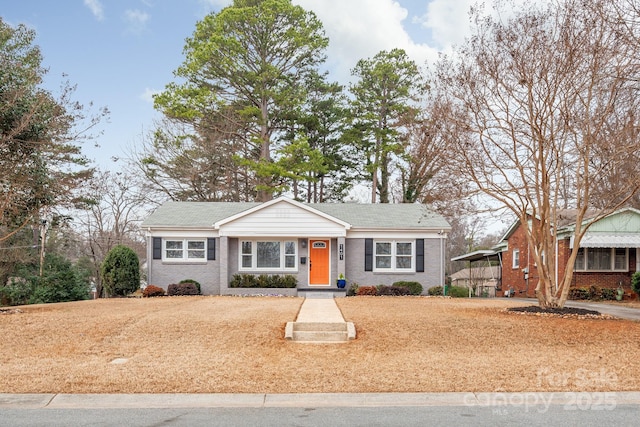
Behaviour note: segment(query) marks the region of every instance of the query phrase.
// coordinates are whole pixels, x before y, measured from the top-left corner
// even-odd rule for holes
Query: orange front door
[[[330,266],[330,247],[329,240],[310,240],[309,243],[310,250],[309,251],[309,285],[322,285],[329,286]]]

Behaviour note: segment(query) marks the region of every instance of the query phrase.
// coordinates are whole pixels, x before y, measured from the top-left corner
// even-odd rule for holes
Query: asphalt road
[[[478,406],[433,406],[399,407],[307,407],[281,408],[183,408],[149,409],[0,409],[0,426],[28,427],[109,426],[151,427],[156,426],[279,426],[434,426],[566,426],[597,427],[613,425],[618,426],[635,426],[640,415],[640,405],[616,405],[613,409],[587,407],[585,399],[581,408],[567,408],[562,405],[535,405],[527,406],[518,402],[490,407]]]
[[[477,426],[514,425],[547,426],[554,425],[571,426],[636,425],[640,412],[640,392],[617,392],[565,393],[551,392],[547,393],[373,393],[351,394],[347,393],[327,394],[158,394],[0,394],[0,426],[130,426],[134,427],[169,426],[412,426],[437,425]]]

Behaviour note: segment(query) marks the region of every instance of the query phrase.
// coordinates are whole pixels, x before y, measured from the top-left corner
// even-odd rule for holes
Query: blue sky
[[[74,99],[86,105],[92,102],[95,108],[89,110],[97,113],[97,107],[107,107],[111,112],[109,120],[101,124],[97,148],[90,144],[83,146],[84,153],[102,169],[118,169],[123,162],[113,162],[111,158],[126,157],[128,150],[153,128],[153,118],[159,116],[153,109],[151,95],[173,80],[173,71],[182,63],[184,40],[192,34],[196,23],[208,13],[230,4],[230,0],[3,0],[2,19],[10,25],[24,24],[34,29],[44,58],[43,65],[49,69],[45,84],[46,88],[57,94],[61,82],[66,79],[77,86]],[[297,4],[314,11],[323,23],[330,42],[327,65],[332,80],[347,83],[351,69],[359,59],[374,56],[377,52],[397,47],[403,48],[420,64],[434,61],[438,51],[446,50],[463,39],[468,30],[467,10],[473,0],[292,0]]]

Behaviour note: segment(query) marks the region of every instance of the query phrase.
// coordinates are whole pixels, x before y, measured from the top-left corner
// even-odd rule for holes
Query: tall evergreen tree
[[[220,144],[239,143],[244,147],[240,151],[253,173],[257,199],[263,201],[270,199],[280,178],[273,175],[274,169],[271,165],[288,114],[304,102],[306,95],[304,81],[325,60],[324,51],[328,43],[320,22],[314,14],[292,4],[290,0],[235,0],[232,5],[207,16],[197,24],[193,36],[186,41],[185,60],[175,73],[185,83],[172,83],[155,99],[157,108],[170,118],[188,124],[196,134],[204,135],[206,126],[211,126],[215,132],[225,135],[214,142]]]
[[[379,193],[381,203],[390,203],[391,162],[394,155],[401,155],[406,148],[405,126],[415,120],[419,98],[425,87],[420,71],[414,61],[410,60],[403,49],[394,49],[390,51],[381,51],[370,59],[361,59],[351,72],[358,80],[349,87],[353,97],[351,104],[353,121],[350,133],[352,141],[358,145],[366,162],[365,171],[371,181],[372,189],[371,202],[375,203]]]

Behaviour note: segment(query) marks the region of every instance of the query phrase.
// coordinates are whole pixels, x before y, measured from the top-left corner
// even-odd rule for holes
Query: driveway
[[[579,308],[598,311],[598,312],[629,320],[640,321],[640,309],[636,308],[619,305],[604,303],[600,303],[577,301],[567,301],[565,305],[568,307]],[[514,300],[518,300],[537,305],[538,303],[537,299],[533,298],[513,298]]]

